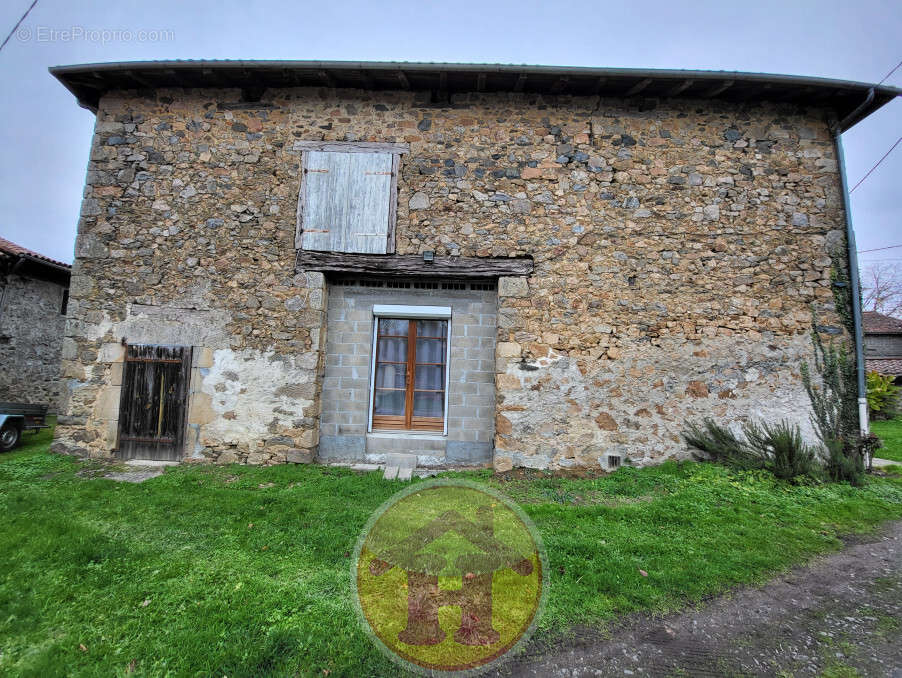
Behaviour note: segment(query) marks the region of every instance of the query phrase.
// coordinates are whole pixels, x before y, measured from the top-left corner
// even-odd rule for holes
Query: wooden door
[[[122,459],[138,459],[176,461],[182,458],[192,351],[190,347],[146,345],[128,345],[125,359],[120,401],[118,457]]]

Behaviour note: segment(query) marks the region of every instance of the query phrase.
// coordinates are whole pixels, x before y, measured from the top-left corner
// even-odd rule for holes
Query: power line
[[[889,246],[864,250],[859,250],[859,254],[861,253],[878,251],[882,250],[893,249],[902,247],[902,245],[895,245],[893,246]]]
[[[850,194],[867,179],[870,174],[874,171],[899,144],[902,140],[902,136],[893,144],[890,148],[868,171],[858,182],[858,183],[849,190]]]
[[[884,77],[877,85],[878,87],[884,83],[896,70],[902,66],[902,61],[901,61],[888,73]]]
[[[25,12],[6,37],[3,42],[0,46],[0,52],[4,48],[11,38],[15,32],[23,22],[35,6],[39,0],[34,0]]]

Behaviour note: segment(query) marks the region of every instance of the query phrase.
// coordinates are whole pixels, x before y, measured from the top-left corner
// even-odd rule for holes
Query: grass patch
[[[51,435],[44,431],[18,450],[0,459],[0,674],[44,676],[84,675],[373,676],[397,675],[397,669],[374,648],[357,624],[349,588],[350,553],[370,513],[402,486],[373,474],[316,466],[244,467],[182,466],[137,486],[79,474],[86,464],[46,452]],[[551,592],[539,632],[547,637],[579,624],[601,624],[617,615],[638,610],[668,611],[742,583],[757,582],[814,554],[840,548],[839,534],[872,530],[881,520],[902,516],[902,477],[870,478],[864,488],[818,484],[789,485],[762,471],[736,472],[712,464],[670,463],[647,469],[624,468],[607,477],[563,479],[537,471],[506,480],[487,473],[454,474],[495,487],[521,504],[539,527],[549,553]]]
[[[876,434],[883,442],[883,448],[876,451],[875,456],[879,458],[902,462],[902,418],[898,418],[891,420],[869,422],[872,433]]]

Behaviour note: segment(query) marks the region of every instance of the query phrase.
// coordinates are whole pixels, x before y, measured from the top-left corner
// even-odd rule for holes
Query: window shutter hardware
[[[328,233],[331,231],[328,229],[305,229],[304,233],[305,232],[310,233]]]
[[[384,172],[372,172],[366,171],[365,170],[364,175],[371,175],[390,176],[394,176],[394,173],[390,171]]]

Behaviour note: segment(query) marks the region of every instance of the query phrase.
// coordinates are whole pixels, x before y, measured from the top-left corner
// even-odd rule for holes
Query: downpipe
[[[833,127],[834,142],[836,150],[838,169],[840,176],[846,228],[846,238],[850,280],[855,351],[859,421],[859,435],[864,436],[869,435],[869,426],[863,340],[860,280],[856,244],[851,211],[851,204],[845,167],[845,161],[841,135],[848,121],[852,120],[874,100],[875,90],[872,86],[864,102],[841,121]],[[865,466],[869,471],[871,467],[870,454],[865,453]]]

